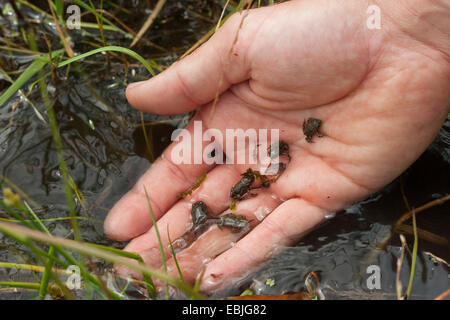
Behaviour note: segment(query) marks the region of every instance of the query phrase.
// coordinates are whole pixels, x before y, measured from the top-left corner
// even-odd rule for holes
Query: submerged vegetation
[[[36,299],[60,298],[69,299],[149,299],[178,297],[206,299],[199,291],[201,275],[193,287],[185,282],[170,237],[169,245],[177,267],[178,277],[168,276],[159,231],[155,228],[165,269],[157,270],[146,267],[140,255],[119,249],[120,244],[105,239],[101,229],[102,221],[111,206],[169,143],[170,132],[186,124],[191,115],[167,117],[144,114],[131,109],[124,99],[124,89],[128,83],[156,75],[178,59],[188,54],[208,39],[221,24],[233,13],[247,8],[273,4],[273,1],[194,0],[179,2],[167,0],[145,1],[72,0],[80,10],[79,28],[73,27],[66,0],[10,1],[0,3],[0,191],[0,298],[20,292],[23,298]],[[397,222],[393,231],[415,235],[411,256],[413,260],[406,297],[413,295],[414,270],[420,237],[448,247],[448,239],[417,228],[415,214],[450,199],[447,195],[429,205],[415,209],[407,207],[409,213]],[[143,280],[119,278],[111,269],[112,263],[121,263],[143,274]],[[188,197],[206,179],[206,172],[180,198]],[[6,280],[12,270],[25,277],[27,281]],[[239,229],[244,221],[233,216],[227,216]],[[156,279],[164,284],[164,290],[158,292],[155,287]],[[244,192],[236,193],[235,200],[240,200],[249,190],[249,184]],[[293,294],[290,298],[305,299],[305,294]],[[267,277],[271,288],[279,281]],[[410,218],[413,222],[412,228],[403,222]],[[149,215],[155,220],[149,201]],[[169,286],[178,290],[172,295]],[[111,175],[119,176],[118,180],[110,179]],[[220,220],[225,228],[228,220]],[[308,133],[310,138],[318,131]],[[316,296],[310,292],[309,299]],[[79,284],[76,275],[83,281]],[[2,291],[11,288],[17,291]]]

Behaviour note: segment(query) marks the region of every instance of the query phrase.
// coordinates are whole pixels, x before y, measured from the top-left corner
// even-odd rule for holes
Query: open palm
[[[326,215],[337,211],[374,192],[394,179],[422,153],[434,138],[448,113],[450,78],[449,56],[405,35],[386,17],[382,30],[370,30],[366,27],[367,5],[359,1],[319,1],[293,1],[271,7],[253,10],[242,20],[246,13],[236,14],[202,47],[155,78],[128,87],[127,96],[131,104],[140,110],[161,114],[177,114],[201,108],[193,120],[202,120],[203,130],[214,127],[225,134],[225,129],[279,129],[280,139],[289,144],[291,160],[278,180],[267,189],[256,189],[257,196],[239,202],[235,211],[251,220],[251,231],[241,239],[227,229],[213,228],[203,235],[191,246],[176,255],[186,280],[193,282],[206,264],[202,289],[210,290],[266,260],[280,247],[291,244],[324,220]],[[172,240],[181,237],[190,227],[190,208],[195,201],[203,200],[216,215],[226,212],[230,205],[230,190],[249,165],[174,164],[170,156],[175,141],[134,187],[112,209],[105,223],[105,232],[112,238],[125,241],[134,238],[125,249],[140,253],[149,266],[159,268],[162,263],[154,230],[151,224],[144,187],[149,194],[166,252],[169,256],[167,229]],[[315,136],[312,144],[306,141],[302,131],[302,121],[310,117],[322,119],[321,138]],[[205,170],[209,173],[203,184],[185,199],[179,200],[177,195],[186,190]],[[168,260],[169,271],[175,275],[176,269],[173,260]],[[218,91],[221,95],[212,113],[212,102]],[[193,121],[186,128],[193,131]]]

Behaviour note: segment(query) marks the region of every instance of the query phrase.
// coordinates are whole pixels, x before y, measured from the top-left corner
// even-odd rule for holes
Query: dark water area
[[[410,206],[416,208],[428,202],[447,195],[450,189],[450,121],[448,117],[437,138],[422,156],[396,180],[379,192],[341,212],[305,237],[295,246],[285,249],[276,257],[241,279],[236,279],[232,287],[214,294],[211,298],[220,298],[239,294],[251,285],[257,294],[279,294],[304,290],[305,276],[313,271],[320,274],[323,293],[327,299],[396,299],[396,266],[401,246],[398,233],[389,238],[393,224],[408,210],[402,196],[402,186]],[[190,115],[164,116],[145,114],[144,120],[153,151],[151,155],[147,150],[141,124],[140,114],[127,103],[124,93],[127,83],[148,78],[148,73],[136,61],[128,61],[128,66],[114,57],[108,67],[104,55],[97,55],[71,66],[67,74],[67,67],[56,70],[55,77],[46,79],[62,137],[64,156],[75,183],[84,197],[84,203],[76,202],[76,213],[83,218],[79,223],[83,240],[122,249],[124,244],[109,240],[103,233],[103,222],[109,209],[127,192],[169,143],[172,131],[187,124]],[[69,216],[55,145],[49,126],[20,94],[15,94],[0,110],[0,175],[6,177],[27,194],[37,215],[44,220]],[[161,70],[172,63],[214,25],[221,11],[221,1],[168,1],[152,27],[135,49],[146,58],[153,58]],[[450,262],[450,252],[448,244],[450,225],[450,201],[417,214],[417,227],[446,239],[447,245],[420,238],[412,299],[433,299],[450,287],[449,267],[428,253]],[[106,2],[104,6],[136,31],[149,14],[145,1],[115,1],[130,13],[124,12]],[[0,233],[0,262],[39,264],[28,249]],[[2,49],[0,53],[0,64],[5,71],[24,69],[32,59],[27,54],[17,53],[11,54]],[[29,271],[0,268],[0,281],[34,281],[34,277]],[[73,231],[68,221],[49,221],[44,223],[53,235],[73,239]],[[368,265],[378,265],[381,273],[381,289],[367,289]],[[0,25],[5,26],[3,32],[13,37],[18,31],[13,12],[0,16]],[[6,290],[0,289],[0,299],[34,299],[35,292]],[[55,27],[43,22],[34,26],[47,35],[55,48],[60,46]],[[92,49],[86,41],[90,37],[75,32],[72,41],[76,52],[84,52]],[[45,115],[45,108],[38,90],[29,91],[29,85],[22,88],[37,109]],[[108,44],[128,46],[130,39],[115,32],[105,31]],[[409,280],[411,256],[406,252],[400,277],[405,291]],[[45,16],[24,6],[24,15],[44,22]],[[0,79],[0,91],[5,90],[9,84],[4,77]],[[413,236],[404,232],[409,247],[412,248]],[[38,42],[39,50],[47,51],[41,36]],[[45,1],[35,1],[38,7],[47,9]],[[377,249],[377,245],[387,240],[386,249]],[[88,30],[94,36],[100,37],[98,29]],[[99,263],[99,268],[109,269],[111,265]],[[87,22],[96,22],[92,15],[85,18]],[[0,218],[7,218],[6,213],[0,209]],[[1,2],[0,9],[5,13],[5,3]],[[275,280],[267,285],[267,279]],[[135,292],[130,288],[129,296]],[[409,219],[405,224],[412,225]]]

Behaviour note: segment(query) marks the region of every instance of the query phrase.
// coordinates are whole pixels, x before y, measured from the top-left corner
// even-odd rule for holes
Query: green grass
[[[180,267],[178,261],[176,257],[176,254],[173,247],[173,244],[170,237],[169,228],[169,224],[167,224],[167,232],[168,240],[172,256],[178,272],[180,280],[183,282],[185,281]]]
[[[19,288],[33,288],[39,290],[38,299],[44,299],[48,291],[49,279],[53,278],[59,285],[62,292],[66,292],[66,298],[72,298],[65,287],[58,280],[52,270],[55,263],[65,266],[72,264],[79,266],[87,280],[88,285],[94,288],[97,293],[104,298],[110,297],[116,299],[121,299],[118,295],[104,288],[101,281],[86,269],[83,262],[77,262],[62,247],[50,245],[47,253],[16,234],[13,238],[25,245],[33,252],[44,265],[44,271],[39,284],[27,284],[16,282],[2,283],[6,286],[15,286]],[[72,191],[76,192],[78,199],[80,195],[68,171],[63,154],[63,148],[57,122],[49,96],[44,77],[40,76],[37,81],[43,102],[46,106],[53,137],[57,150],[59,165],[63,178],[70,215],[67,219],[71,222],[76,241],[81,242],[81,233],[76,222],[80,217],[76,215]],[[61,49],[42,56],[38,56],[30,65],[11,85],[0,97],[0,105],[2,105],[25,84],[34,76],[42,71],[45,66],[53,66],[53,59],[62,56],[65,50]],[[51,235],[42,222],[27,203],[14,203],[22,214],[19,214],[2,199],[0,205],[17,221],[31,229],[40,230],[50,236]],[[155,74],[145,59],[130,49],[114,46],[109,46],[96,49],[76,57],[58,63],[57,68],[62,67],[97,53],[107,51],[116,51],[130,55],[142,63],[150,73]],[[105,247],[93,244],[87,244],[105,252],[111,252],[118,256],[137,260],[140,265],[144,265],[142,258],[137,254],[123,251],[118,249]],[[144,280],[149,297],[156,297],[156,290],[148,272],[143,271]],[[33,51],[37,50],[36,44],[33,40],[35,36],[30,32],[30,45]],[[55,252],[61,253],[68,262],[67,264],[55,258]],[[26,219],[27,212],[31,215],[31,219]],[[116,261],[111,257],[112,262]]]
[[[150,201],[146,188],[144,186],[144,190],[149,209],[149,210],[151,217],[153,229],[155,230],[156,235],[158,242],[159,247],[163,265],[164,272],[167,273],[167,267],[165,255],[164,250],[159,231],[154,214]],[[168,301],[169,297],[168,283],[166,280],[165,289],[165,296]]]
[[[0,97],[0,107],[3,106],[6,101],[13,95],[23,86],[34,76],[41,70],[48,65],[49,61],[47,60],[50,54],[41,57],[36,58],[16,80],[6,90]],[[65,50],[61,49],[52,52],[53,57],[57,57],[61,56]]]
[[[415,213],[413,209],[412,214],[413,227],[414,235],[414,241],[412,255],[412,261],[411,266],[410,277],[406,295],[406,299],[409,300],[413,285],[415,270],[416,262],[417,258],[418,244],[418,238],[416,220]]]
[[[55,248],[59,247],[64,248],[87,255],[97,257],[113,263],[118,263],[140,272],[147,273],[168,283],[177,287],[188,294],[193,296],[197,299],[204,299],[204,297],[180,280],[167,275],[167,274],[158,270],[152,269],[142,264],[131,262],[129,259],[103,249],[97,248],[91,245],[82,242],[46,235],[45,233],[41,232],[17,225],[12,225],[4,222],[0,222],[0,232],[17,241],[30,247],[34,246],[33,241],[50,244],[55,246]],[[36,253],[41,256],[49,256],[45,253],[42,253],[42,251],[36,250]]]
[[[27,284],[15,282],[11,282],[3,285],[14,286],[21,288],[33,288],[39,290],[39,299],[44,299],[47,293],[50,278],[57,279],[52,270],[55,262],[67,267],[68,264],[55,258],[55,251],[63,255],[69,263],[79,266],[84,276],[89,280],[90,284],[98,294],[104,298],[111,297],[115,299],[121,299],[114,292],[106,291],[98,278],[87,270],[83,263],[77,262],[60,246],[50,246],[47,254],[30,243],[28,239],[22,237],[19,233],[9,235],[17,241],[28,246],[41,260],[46,258],[43,275],[39,284]],[[43,77],[39,77],[38,83],[43,101],[47,106],[47,113],[49,117],[53,137],[57,147],[57,152],[66,192],[66,198],[71,214],[67,219],[71,221],[76,240],[81,243],[81,235],[76,220],[82,217],[77,217],[74,209],[72,193],[76,188],[65,164],[61,139],[52,106]],[[65,50],[61,49],[36,58],[30,65],[19,77],[0,97],[0,104],[2,105],[27,82],[47,65],[51,65],[50,55],[53,59],[61,56]],[[166,281],[166,298],[169,299],[168,284],[173,284],[184,290],[190,295],[196,298],[204,298],[188,286],[182,277],[179,283],[162,274],[150,269],[143,269],[142,272],[149,297],[154,298],[156,294],[156,290],[150,275],[152,274]],[[58,68],[83,59],[89,56],[106,51],[117,51],[128,55],[139,61],[153,75],[155,74],[152,68],[145,59],[130,49],[116,46],[108,46],[95,49],[70,59],[57,63]],[[41,221],[28,204],[24,202],[33,219],[28,219],[18,214],[1,199],[0,203],[16,222],[20,222],[29,228],[42,231],[51,236]],[[103,252],[113,253],[115,257],[107,256],[108,261],[118,263],[117,257],[123,257],[137,260],[140,266],[145,266],[142,258],[137,254],[113,248],[92,244],[85,244]],[[61,283],[61,291],[68,291]],[[163,260],[166,272],[165,257],[162,251]],[[66,298],[72,298],[66,292]],[[150,211],[154,220],[153,213],[150,206]],[[83,248],[78,251],[84,253]],[[97,256],[103,255],[97,252]],[[162,250],[162,243],[159,248]]]
[[[10,287],[17,288],[30,289],[35,290],[39,290],[40,286],[40,284],[38,283],[20,282],[8,281],[0,281],[0,286]]]
[[[41,73],[45,66],[54,67],[55,59],[63,56],[64,50],[60,49],[41,56],[37,55],[34,60],[0,97],[1,106],[34,76],[39,75],[37,82],[42,99],[46,107],[53,138],[57,151],[59,166],[62,173],[67,202],[70,214],[67,219],[71,222],[75,240],[81,242],[82,237],[76,221],[82,217],[77,217],[73,200],[73,191],[81,199],[80,193],[70,176],[63,154],[63,147],[51,100],[49,96],[45,78]],[[87,279],[87,285],[93,287],[98,294],[104,298],[110,297],[116,299],[120,298],[117,294],[105,289],[100,280],[85,268],[82,255],[78,262],[67,252],[62,247],[50,245],[47,253],[16,234],[15,239],[28,247],[44,265],[44,270],[39,284],[27,284],[16,282],[2,283],[6,286],[15,286],[19,288],[34,288],[39,290],[38,299],[44,299],[48,291],[49,280],[53,278],[59,285],[62,292],[66,292],[66,298],[71,298],[63,284],[57,279],[52,270],[55,262],[66,267],[70,264],[76,264]],[[12,208],[1,198],[0,204],[13,219],[6,220],[18,222],[32,229],[44,232],[49,236],[51,235],[42,222],[34,212],[27,202],[21,203],[13,202],[16,208]],[[62,67],[95,54],[106,51],[115,51],[123,53],[135,58],[143,64],[151,74],[155,74],[146,60],[132,50],[116,46],[108,46],[89,51],[81,55],[59,62],[56,67]],[[135,259],[140,265],[144,265],[142,258],[137,254],[127,252],[117,249],[99,246],[94,244],[87,244],[105,252],[112,252],[117,256]],[[156,297],[156,290],[148,272],[143,271],[144,281],[149,297]],[[34,34],[31,29],[28,35],[31,51],[37,51],[37,46],[34,40]],[[68,263],[55,258],[55,252],[62,254]],[[31,217],[26,217],[28,212]],[[92,296],[87,291],[87,296]],[[19,209],[20,214],[15,211]]]

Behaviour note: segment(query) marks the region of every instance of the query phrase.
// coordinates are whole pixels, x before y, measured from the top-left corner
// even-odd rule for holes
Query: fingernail
[[[209,291],[217,289],[222,283],[223,282],[220,276],[219,277],[211,275],[209,275],[204,278],[203,279],[201,286],[201,289],[207,291]]]

